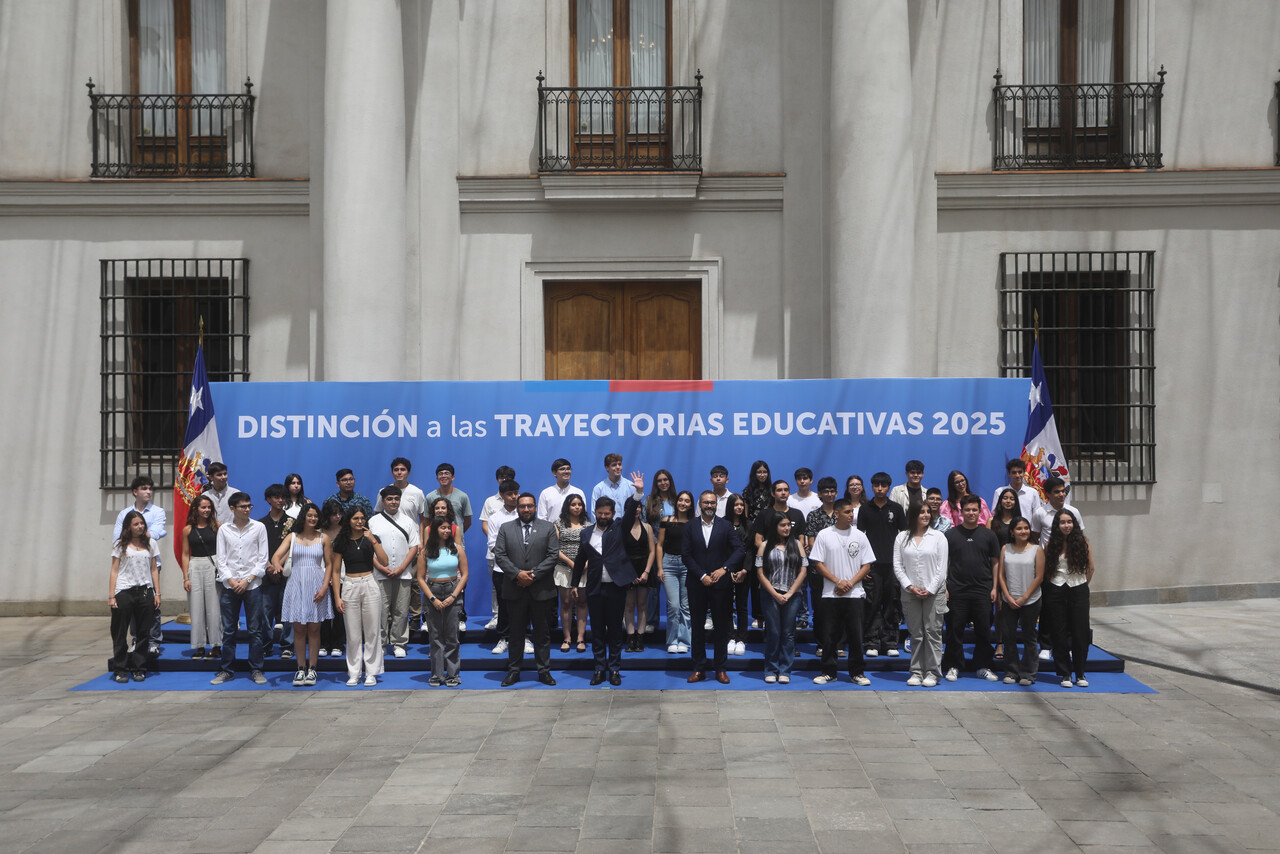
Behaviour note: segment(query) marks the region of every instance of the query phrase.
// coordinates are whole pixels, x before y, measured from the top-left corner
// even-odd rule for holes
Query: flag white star
[[[202,408],[202,391],[200,388],[193,386],[190,398],[189,407],[189,417],[193,416],[196,411]]]
[[[1040,386],[1033,382],[1029,394],[1029,409],[1033,411],[1041,404],[1041,397]]]

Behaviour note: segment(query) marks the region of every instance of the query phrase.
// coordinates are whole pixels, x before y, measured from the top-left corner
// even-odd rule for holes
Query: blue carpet
[[[1152,694],[1158,692],[1124,673],[1089,673],[1089,688],[1061,688],[1056,679],[1044,674],[1033,687],[994,683],[965,674],[955,683],[942,682],[934,689],[906,686],[907,672],[867,672],[872,684],[868,687],[854,686],[842,672],[838,682],[819,687],[811,681],[817,671],[796,671],[789,685],[764,683],[763,672],[731,672],[731,684],[721,685],[713,680],[690,685],[686,681],[688,670],[636,670],[623,672],[623,689],[636,690],[835,691],[991,692],[1070,693],[1133,693]],[[387,671],[376,688],[346,687],[346,672],[320,672],[317,686],[310,688],[294,688],[291,684],[293,671],[287,672],[267,672],[268,684],[260,687],[250,681],[246,672],[238,672],[233,680],[218,686],[210,686],[211,671],[176,671],[151,674],[144,683],[117,684],[106,674],[70,689],[80,691],[256,691],[279,690],[299,691],[440,690],[461,690],[444,688],[430,689],[428,683],[429,673],[413,671]],[[590,670],[554,671],[558,689],[610,690],[608,684],[589,687]],[[466,671],[462,675],[463,689],[499,689],[504,671]],[[511,690],[553,690],[537,682],[534,672],[524,671],[521,682]]]

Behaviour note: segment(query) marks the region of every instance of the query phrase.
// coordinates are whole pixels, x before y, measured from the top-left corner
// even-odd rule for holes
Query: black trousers
[[[506,600],[510,624],[510,634],[508,652],[508,672],[518,674],[522,664],[526,628],[532,619],[534,655],[534,659],[539,675],[550,674],[550,635],[547,617],[548,611],[545,600],[536,600],[529,596],[525,595],[517,598]]]
[[[997,613],[1001,630],[1000,635],[1004,648],[1005,674],[1017,678],[1027,678],[1034,679],[1038,671],[1038,663],[1037,622],[1040,616],[1044,598],[1043,593],[1039,600],[1016,609],[1010,607],[1007,602],[1002,602],[1002,609]],[[1021,633],[1022,655],[1019,659],[1019,629]]]
[[[847,598],[833,597],[818,599],[819,611],[822,615],[822,624],[826,632],[821,638],[822,650],[821,671],[824,675],[835,677],[838,671],[838,655],[842,636],[849,638],[848,673],[852,677],[864,674],[864,658],[862,633],[865,604],[863,598]]]
[[[110,627],[114,654],[109,664],[113,673],[132,671],[145,671],[147,667],[148,640],[154,619],[154,593],[151,588],[138,585],[115,593],[116,608],[112,609]],[[137,627],[135,647],[132,653],[128,652],[128,635],[131,624]]]
[[[864,577],[863,584],[867,597],[864,614],[863,641],[866,647],[884,653],[897,646],[900,626],[902,622],[901,591],[891,564],[879,562],[873,564],[869,573]]]
[[[991,624],[992,604],[988,595],[973,596],[953,595],[948,600],[944,653],[941,667],[944,672],[949,669],[966,670],[963,647],[964,629],[971,621],[974,627],[974,647],[973,670],[990,669],[993,661],[993,649],[991,641]]]
[[[1089,604],[1090,592],[1088,583],[1075,586],[1045,584],[1042,588],[1043,612],[1048,618],[1053,650],[1055,668],[1060,679],[1084,678],[1088,651],[1090,644]]]
[[[592,630],[592,648],[595,672],[616,672],[621,670],[622,646],[625,636],[623,619],[627,594],[630,588],[602,581],[597,592],[587,597],[587,609]]]
[[[714,670],[727,670],[728,645],[733,602],[732,586],[716,587],[707,587],[690,573],[687,588],[690,612],[691,651],[695,670],[706,670],[706,638],[705,621],[709,612],[713,623],[712,638],[714,654]]]
[[[740,583],[734,583],[732,600],[736,621],[735,627],[731,634],[732,640],[745,642],[750,624],[749,607],[749,599],[751,587],[749,580],[745,579]],[[748,572],[748,579],[753,571],[753,570]]]

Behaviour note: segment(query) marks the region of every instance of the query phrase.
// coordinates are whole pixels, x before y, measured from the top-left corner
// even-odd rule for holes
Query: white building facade
[[[34,518],[67,534],[40,537],[34,566],[10,565],[3,613],[101,613],[112,522],[140,470],[169,485],[200,316],[212,378],[255,381],[603,378],[772,379],[834,377],[1027,375],[1035,317],[1082,512],[1098,559],[1095,589],[1109,602],[1280,595],[1280,572],[1265,533],[1275,512],[1248,502],[1280,475],[1280,181],[1277,118],[1280,6],[1268,0],[480,0],[0,0],[0,276],[8,309],[0,315],[9,417],[1,467],[30,510],[51,487],[59,499]],[[164,595],[181,603],[180,575],[166,573]]]

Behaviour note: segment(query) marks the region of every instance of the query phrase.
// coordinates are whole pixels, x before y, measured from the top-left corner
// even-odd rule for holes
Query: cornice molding
[[[1135,208],[1150,207],[1272,205],[1280,204],[1280,168],[1247,169],[1161,170],[1154,171],[937,173],[937,205],[939,211],[1088,208]]]
[[[305,181],[253,180],[126,180],[42,181],[36,180],[0,181],[0,216],[229,216],[307,216],[310,212],[310,185]]]
[[[654,174],[598,173],[594,174],[505,176],[459,176],[457,180],[461,213],[523,213],[616,212],[665,210],[678,211],[781,211],[786,175],[700,175],[696,173]]]

